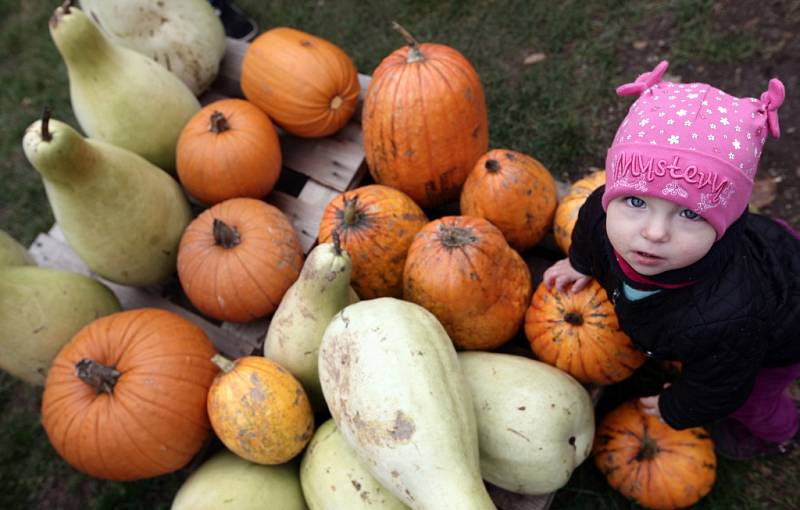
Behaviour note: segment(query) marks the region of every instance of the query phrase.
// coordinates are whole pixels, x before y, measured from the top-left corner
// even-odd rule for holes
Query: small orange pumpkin
[[[177,144],[176,155],[177,172],[181,183],[190,194],[202,202],[212,205],[230,198],[243,197],[260,198],[267,195],[273,188],[279,176],[281,168],[281,150],[277,133],[268,116],[257,107],[242,99],[223,99],[207,105],[191,118],[182,131]]]
[[[460,214],[485,218],[502,231],[509,244],[518,251],[524,251],[540,242],[551,229],[558,199],[555,181],[548,170],[537,160],[525,154],[505,149],[493,149],[479,159],[467,178],[460,197]]]
[[[205,405],[207,392],[218,370],[210,361],[215,350],[203,330],[191,322],[171,312],[147,308],[115,313],[95,320],[79,331],[55,358],[48,374],[42,401],[42,419],[44,428],[54,448],[73,467],[96,478],[124,481],[152,477],[172,472],[182,467],[197,453],[208,437],[210,427]]]
[[[214,431],[227,448],[246,460],[261,464],[283,464],[299,454],[310,440],[314,431],[314,418],[312,409],[306,393],[296,378],[276,362],[260,356],[247,356],[232,362],[217,354],[213,360],[222,370],[214,380],[208,393],[207,405],[209,418]]]
[[[303,263],[303,253],[298,236],[288,219],[279,209],[262,201],[249,198],[235,198],[217,204],[200,214],[187,228],[182,237],[178,252],[177,271],[182,288],[192,304],[205,314],[216,319],[237,322],[247,322],[266,316],[275,310],[286,291],[298,277]]]
[[[365,186],[343,193],[331,200],[324,211],[319,230],[319,242],[332,242],[334,232],[338,232],[342,248],[350,254],[352,261],[352,271],[351,284],[361,299],[370,299],[380,297],[402,297],[402,276],[407,252],[417,232],[429,222],[426,215],[412,199],[400,191],[386,186],[374,184]]]
[[[362,116],[365,155],[370,173],[376,182],[396,188],[406,193],[424,209],[457,200],[462,186],[474,164],[488,149],[488,120],[484,92],[478,75],[467,59],[455,49],[439,44],[418,44],[405,30],[400,29],[409,44],[385,58],[375,70],[365,97]]]
[[[613,306],[608,300],[606,292],[596,280],[592,280],[588,286],[579,292],[562,293],[554,286],[549,290],[542,282],[536,289],[525,317],[525,333],[532,349],[538,359],[563,370],[582,382],[606,385],[620,381],[628,377],[645,362],[645,356],[633,347],[629,337],[619,329],[618,321]]]
[[[712,440],[704,428],[698,427],[678,431],[661,422],[658,418],[643,413],[637,399],[624,403],[607,414],[599,425],[593,448],[595,464],[606,477],[609,484],[626,497],[647,508],[668,510],[689,507],[711,491],[716,477],[716,457]]]
[[[605,171],[600,170],[593,172],[572,184],[557,206],[553,223],[553,231],[555,240],[557,244],[565,254],[568,254],[571,241],[572,232],[577,221],[579,210],[590,194],[599,187],[605,184]]]
[[[477,349],[488,350],[498,347],[513,337],[521,325],[531,292],[531,278],[527,265],[516,251],[509,246],[500,231],[485,219],[466,216],[448,216],[431,222],[418,233],[408,251],[403,277],[404,299],[419,304],[435,315],[442,324],[456,347],[463,349]]]
[[[262,33],[249,46],[242,62],[241,86],[246,98],[263,110],[281,127],[291,134],[303,137],[322,137],[335,133],[347,123],[355,111],[360,91],[357,69],[348,55],[336,45],[319,37],[288,27],[277,27]]]

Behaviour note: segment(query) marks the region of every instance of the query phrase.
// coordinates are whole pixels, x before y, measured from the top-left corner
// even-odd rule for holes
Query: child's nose
[[[666,242],[669,238],[669,225],[666,220],[657,218],[651,218],[644,226],[641,233],[642,237],[652,242]]]

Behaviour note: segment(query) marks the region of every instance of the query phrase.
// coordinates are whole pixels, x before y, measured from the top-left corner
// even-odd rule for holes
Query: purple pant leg
[[[792,399],[787,395],[786,390],[796,379],[800,378],[800,363],[788,366],[782,367],[762,368],[757,375],[753,391],[743,406],[730,415],[747,427],[754,435],[771,442],[780,443],[792,438],[798,430],[798,412]]]

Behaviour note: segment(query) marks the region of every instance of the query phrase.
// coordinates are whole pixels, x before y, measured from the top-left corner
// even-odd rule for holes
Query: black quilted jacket
[[[666,290],[636,301],[627,300],[622,291],[621,271],[613,257],[605,230],[605,214],[601,204],[602,186],[592,194],[580,210],[569,255],[574,269],[598,279],[612,299],[621,327],[631,338],[635,346],[653,358],[661,360],[680,360],[683,364],[682,374],[674,384],[661,393],[659,406],[664,421],[676,429],[708,424],[733,412],[742,405],[751,392],[755,376],[761,367],[787,365],[800,361],[800,243],[781,226],[764,216],[748,213],[740,242],[700,282],[680,289]]]

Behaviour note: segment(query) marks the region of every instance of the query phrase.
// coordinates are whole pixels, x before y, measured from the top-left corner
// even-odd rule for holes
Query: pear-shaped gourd
[[[300,485],[296,462],[277,465],[263,465],[250,462],[224,449],[213,456],[192,473],[179,489],[172,503],[171,510],[306,510],[306,506]]]
[[[200,108],[199,102],[191,91],[179,78],[151,59],[132,50],[113,44],[85,14],[75,7],[63,6],[56,9],[50,21],[50,33],[66,65],[69,77],[71,102],[74,113],[82,129],[89,137],[102,140],[137,153],[164,170],[173,171],[175,166],[175,151],[178,138],[185,124]]]
[[[360,462],[353,451],[346,443],[336,427],[334,420],[330,419],[318,427],[303,456],[300,468],[300,480],[306,502],[311,510],[406,510],[409,508],[399,500],[379,483]]]
[[[33,123],[23,136],[23,147],[27,158],[41,175],[52,210],[69,244],[93,272],[109,280],[131,286],[144,286],[159,283],[175,271],[177,251],[181,236],[191,218],[191,212],[186,198],[177,182],[167,174],[136,154],[104,142],[84,138],[70,126],[46,117]]]
[[[19,265],[31,265],[35,264],[34,260],[23,246],[17,242],[14,238],[4,231],[0,230],[0,267],[4,266]]]
[[[202,93],[215,78],[226,47],[225,31],[209,0],[171,0],[167,1],[145,0],[81,0],[80,4],[83,11],[93,19],[109,39],[115,43],[134,50],[151,58],[179,77],[196,95]]]
[[[84,326],[97,318],[119,311],[121,306],[114,294],[99,282],[86,276],[61,270],[27,265],[0,266],[0,368],[29,383],[42,386],[53,360],[63,346]]]
[[[318,353],[323,334],[333,316],[350,303],[351,260],[349,254],[342,250],[336,235],[333,243],[321,243],[310,252],[296,281],[286,292],[273,316],[265,339],[264,356],[275,361],[288,370],[298,379],[306,391],[315,411],[326,410],[318,375]]]

